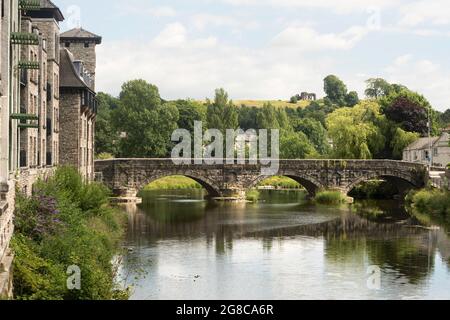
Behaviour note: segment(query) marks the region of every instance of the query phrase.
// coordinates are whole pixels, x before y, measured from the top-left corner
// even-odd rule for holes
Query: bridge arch
[[[140,178],[137,182],[135,186],[137,191],[139,191],[149,184],[158,180],[166,177],[177,176],[183,176],[191,179],[200,184],[207,192],[209,197],[221,197],[220,189],[215,183],[208,178],[204,176],[199,175],[192,172],[182,172],[184,173],[176,172],[166,172]]]
[[[287,177],[295,181],[305,188],[310,196],[314,197],[319,190],[325,188],[322,184],[314,178],[300,172],[294,173],[296,172],[284,172],[280,171],[276,176],[282,176]],[[274,176],[259,176],[249,184],[248,189],[255,188],[258,184],[267,179]]]
[[[417,185],[415,181],[408,176],[400,173],[380,173],[372,172],[358,178],[354,180],[346,187],[346,191],[350,192],[356,187],[360,184],[368,181],[373,180],[379,179],[384,180],[392,184],[397,188],[400,195],[405,195],[411,190],[416,188],[420,188],[422,186]]]

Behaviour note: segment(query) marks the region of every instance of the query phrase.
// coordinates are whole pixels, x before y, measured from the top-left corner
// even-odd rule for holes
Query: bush
[[[411,193],[407,198],[407,200],[411,205],[415,209],[419,211],[419,213],[431,215],[433,216],[450,217],[450,192],[441,190],[433,190],[426,189]]]
[[[248,191],[246,194],[246,199],[247,201],[256,202],[259,200],[260,194],[258,190],[253,190],[255,189]]]
[[[347,198],[345,195],[338,191],[322,191],[318,193],[317,193],[314,200],[317,203],[321,204],[334,205],[341,204],[346,202]]]
[[[125,214],[107,205],[108,193],[106,188],[98,184],[84,184],[74,168],[60,168],[50,180],[37,182],[33,196],[29,198],[19,194],[16,206],[16,232],[11,245],[15,254],[14,269],[15,299],[65,299],[100,300],[123,296],[119,294],[114,281],[115,267],[112,263],[113,258],[118,252],[125,225]],[[67,267],[77,265],[81,270],[81,290],[68,290],[66,286]]]

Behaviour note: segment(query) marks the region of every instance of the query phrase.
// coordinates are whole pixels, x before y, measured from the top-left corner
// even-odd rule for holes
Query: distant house
[[[439,137],[425,138],[421,138],[416,141],[410,145],[404,150],[403,155],[403,161],[423,163],[424,164],[429,164],[431,158],[433,166],[438,167],[446,167],[450,162],[450,127],[445,129]],[[431,148],[431,154],[429,153]]]

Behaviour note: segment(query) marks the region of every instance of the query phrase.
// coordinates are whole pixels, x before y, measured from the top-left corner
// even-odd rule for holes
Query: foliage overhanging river
[[[315,205],[305,201],[303,193],[298,191],[262,191],[259,203],[221,203],[204,201],[202,190],[176,191],[149,191],[143,193],[143,204],[125,206],[130,218],[125,245],[128,250],[123,259],[119,274],[121,284],[134,286],[131,299],[328,299],[450,299],[450,235],[443,224],[437,228],[424,228],[418,219],[409,215],[403,208],[390,201],[363,202],[337,207]]]

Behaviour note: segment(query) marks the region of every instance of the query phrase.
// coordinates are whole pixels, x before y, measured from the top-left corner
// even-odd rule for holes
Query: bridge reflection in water
[[[419,289],[429,284],[438,263],[439,268],[444,260],[446,268],[450,268],[450,241],[444,230],[430,230],[420,225],[418,221],[392,202],[358,203],[352,207],[344,206],[340,208],[318,207],[303,201],[304,195],[300,192],[265,191],[264,199],[273,199],[274,194],[280,195],[277,203],[266,202],[257,204],[203,202],[201,194],[191,195],[181,192],[166,192],[148,193],[143,204],[138,207],[131,205],[126,209],[130,213],[127,246],[133,247],[133,252],[124,262],[124,269],[132,270],[137,262],[145,269],[146,260],[141,257],[147,257],[159,272],[166,263],[162,257],[168,254],[180,255],[178,262],[186,261],[186,266],[180,267],[190,270],[189,264],[198,265],[199,273],[207,273],[214,278],[220,276],[203,269],[202,262],[210,266],[206,269],[220,267],[224,272],[230,268],[240,268],[232,263],[237,255],[242,259],[242,273],[251,266],[257,274],[265,266],[278,264],[271,260],[277,257],[284,266],[277,271],[283,274],[284,270],[295,270],[294,261],[298,261],[298,270],[303,270],[303,277],[309,277],[340,290],[346,281],[354,286],[356,280],[345,274],[350,270],[358,270],[356,278],[362,281],[366,276],[364,268],[371,264],[382,268],[385,282],[394,298],[403,285],[409,287],[407,294],[420,296]],[[249,246],[248,257],[255,257],[255,261],[248,261],[242,251],[245,243]],[[248,298],[259,298],[257,292]],[[152,273],[157,271],[151,267],[147,271]],[[312,265],[307,268],[301,264]],[[186,257],[182,258],[184,249]]]

